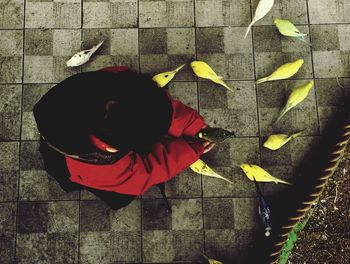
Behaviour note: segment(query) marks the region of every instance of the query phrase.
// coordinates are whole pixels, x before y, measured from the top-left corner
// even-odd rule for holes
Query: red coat
[[[105,165],[98,165],[86,163],[70,158],[66,156],[66,162],[70,175],[71,181],[91,188],[108,191],[112,191],[123,194],[136,195],[142,195],[153,185],[167,181],[174,177],[180,172],[199,159],[204,149],[201,143],[190,143],[179,137],[184,136],[195,136],[205,125],[204,119],[193,109],[184,105],[180,101],[172,99],[169,95],[173,109],[172,122],[167,134],[176,138],[175,139],[163,140],[155,144],[151,153],[143,157],[136,153],[130,152],[113,164]],[[115,72],[127,70],[127,67],[109,67],[102,70]]]

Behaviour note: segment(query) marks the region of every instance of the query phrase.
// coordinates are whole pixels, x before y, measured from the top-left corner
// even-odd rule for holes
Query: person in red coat
[[[34,115],[41,138],[40,150],[43,157],[45,168],[60,184],[63,189],[68,192],[84,188],[92,192],[103,200],[113,209],[118,209],[129,204],[135,197],[142,195],[154,185],[166,182],[200,158],[202,154],[211,150],[214,144],[208,141],[194,139],[200,130],[206,127],[204,119],[193,109],[172,98],[164,89],[160,89],[152,80],[150,76],[131,71],[126,67],[110,67],[97,71],[77,74],[70,77],[55,86],[44,95],[34,107]]]

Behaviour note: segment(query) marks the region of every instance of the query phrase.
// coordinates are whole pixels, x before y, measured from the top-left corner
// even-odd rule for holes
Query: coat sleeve
[[[132,195],[141,195],[154,185],[160,183],[165,182],[173,178],[180,172],[199,159],[204,150],[202,144],[198,143],[187,143],[184,139],[179,138],[175,139],[163,140],[154,145],[152,151],[146,155],[142,155],[132,152],[128,154],[114,164],[99,166],[82,162],[66,157],[67,165],[71,175],[70,179],[74,182],[92,188]]]
[[[194,136],[205,126],[205,122],[202,116],[195,110],[185,105],[179,101],[174,99],[169,95],[168,95],[171,101],[173,112],[171,125],[168,131],[169,135],[176,137],[180,137],[184,135],[187,136]]]

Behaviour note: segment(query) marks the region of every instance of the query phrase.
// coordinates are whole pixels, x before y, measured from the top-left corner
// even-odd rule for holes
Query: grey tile
[[[113,231],[139,231],[141,228],[141,201],[139,200],[135,200],[127,206],[117,210],[118,211],[111,211],[111,219],[110,217],[111,229]]]
[[[47,249],[48,239],[46,233],[35,233],[25,234],[17,233],[16,252],[16,260],[20,263],[27,263],[25,264],[34,263],[47,263],[49,256]]]
[[[22,122],[22,140],[39,140],[39,134],[33,112],[34,105],[40,100],[42,96],[48,92],[53,86],[52,84],[28,84],[23,86],[23,106],[22,111],[23,109]]]
[[[22,57],[23,35],[23,31],[19,30],[0,30],[0,41],[2,44],[0,48],[0,83],[20,83],[22,79]]]
[[[250,3],[246,1],[242,0],[227,0],[229,1],[221,0],[217,1],[203,0],[196,0],[195,12],[196,16],[196,25],[199,27],[224,26],[244,26],[250,24]]]
[[[48,229],[49,214],[48,213],[48,203],[43,203],[23,202],[18,203],[19,210],[18,208],[18,233],[47,233]]]
[[[173,232],[173,237],[176,242],[174,246],[175,248],[174,261],[192,261],[196,263],[201,263],[202,257],[200,252],[204,252],[203,230],[181,230]]]
[[[146,199],[148,200],[143,200],[143,229],[146,230],[170,230],[172,227],[172,222],[171,215],[167,213],[167,207],[165,201],[162,199]],[[170,205],[172,206],[172,202],[173,201],[169,200]]]
[[[80,222],[81,226],[81,231],[84,232],[94,231],[96,232],[105,231],[109,231],[111,228],[110,212],[111,210],[108,206],[101,201],[81,201],[81,218]]]
[[[257,109],[255,85],[253,81],[227,81],[227,85],[233,89],[233,92],[228,91],[226,88],[209,82],[199,82],[200,100],[200,111],[205,119],[207,124],[213,127],[220,127],[235,132],[236,136],[254,136],[258,135]]]
[[[80,1],[75,0],[73,1],[49,2],[33,2],[27,1],[26,5],[25,16],[25,27],[28,28],[81,28],[81,5]]]
[[[77,192],[66,193],[60,186],[56,180],[53,177],[43,170],[26,170],[21,172],[20,176],[19,199],[24,201],[57,200],[77,200],[79,197],[79,193]]]
[[[55,56],[72,56],[76,53],[80,51],[81,41],[81,31],[77,29],[55,29],[57,30],[53,30],[52,42],[53,50],[51,54]]]
[[[184,104],[192,108],[197,110],[198,109],[197,88],[197,83],[193,82],[170,82],[169,85],[169,92],[174,99],[179,100]]]
[[[0,29],[19,29],[23,27],[24,17],[24,0],[13,0],[9,1],[5,1],[1,3],[0,4],[0,10],[4,10],[1,16],[0,17]]]
[[[234,229],[234,207],[232,199],[218,198],[214,198],[208,199],[204,199],[204,223],[205,229]]]
[[[190,27],[194,25],[194,0],[160,0],[158,1],[146,0],[139,1],[140,17],[140,27]]]
[[[260,220],[259,218],[258,211],[258,202],[257,198],[235,198],[234,200],[233,198],[234,212],[234,225],[236,230],[251,230],[258,229],[258,224]]]
[[[285,0],[281,0],[279,1],[275,1],[272,10],[262,19],[255,24],[258,25],[269,25],[273,24],[274,19],[287,19],[291,21],[295,24],[308,24],[307,4],[307,0],[297,0],[293,1]],[[258,4],[259,0],[252,0],[252,13],[254,13]]]
[[[19,140],[20,130],[21,108],[22,85],[0,85],[0,92],[1,104],[2,106],[0,111],[1,115],[0,119],[2,124],[0,128],[0,140]]]
[[[18,186],[17,186],[19,170],[19,142],[0,142],[0,152],[2,153],[0,161],[0,201],[12,201],[17,199],[17,190]]]
[[[43,160],[39,151],[39,147],[40,143],[37,141],[23,141],[21,145],[21,170],[44,170],[44,167]]]
[[[171,217],[172,223],[172,230],[198,230],[203,229],[202,214],[202,199],[177,199],[172,201],[172,213]]]
[[[277,124],[275,122],[290,93],[292,88],[305,84],[309,80],[284,80],[286,81],[270,82],[259,85],[258,90],[259,111],[260,127],[261,136],[267,136],[273,133],[282,133],[289,134],[304,130],[304,135],[315,135],[319,134],[318,127],[318,121],[316,109],[315,91],[313,87],[306,99],[294,108],[289,111]]]
[[[308,3],[309,7],[310,23],[313,24],[318,24],[341,23],[349,23],[350,19],[348,15],[350,11],[350,8],[346,0],[341,0],[337,1],[327,0],[320,1],[314,0],[309,0]]]
[[[143,260],[146,262],[157,262],[164,263],[173,261],[175,256],[175,243],[173,235],[173,231],[165,230],[153,230],[151,231],[143,231],[143,237],[142,235],[143,243]]]
[[[126,1],[112,1],[108,2],[100,1],[91,1],[84,3],[83,16],[83,28],[116,28],[137,27],[137,0],[128,0]]]

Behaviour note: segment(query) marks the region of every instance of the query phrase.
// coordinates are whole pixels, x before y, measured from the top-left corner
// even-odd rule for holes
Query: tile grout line
[[[25,49],[25,21],[26,15],[25,17],[26,9],[26,0],[24,0],[23,3],[23,20],[22,27],[23,25],[22,32],[23,33],[22,40],[22,67],[21,71],[22,75],[21,90],[20,120],[19,143],[18,156],[19,160],[18,161],[17,188],[16,207],[15,224],[14,245],[13,261],[17,263],[17,237],[18,233],[19,217],[19,204],[20,186],[21,164],[21,154],[22,142],[23,110],[23,105],[24,99],[23,101],[24,91],[24,63],[25,55],[24,57]]]
[[[77,254],[78,254],[77,259],[78,263],[80,263],[80,250],[81,244],[80,246],[81,238],[81,191],[79,191],[78,198],[78,237]],[[83,25],[84,21],[83,16],[83,6],[84,0],[82,0],[80,1],[81,5],[81,8],[80,12],[81,16],[80,35],[80,41],[81,39],[80,48],[82,51],[83,47]],[[79,66],[80,70],[81,73],[82,71],[82,66]]]
[[[256,97],[256,103],[257,111],[256,109],[257,117],[258,128],[259,152],[259,157],[260,165],[262,165],[262,147],[260,123],[259,103],[259,98],[258,87],[255,81],[257,78],[256,64],[255,55],[254,35],[254,27],[251,27],[251,36],[252,46],[253,62],[254,82],[255,91]],[[250,15],[251,19],[253,19],[253,15],[252,0],[250,0]],[[263,183],[262,190],[264,192],[265,183],[264,185]]]
[[[318,134],[321,135],[321,127],[319,115],[319,111],[317,95],[316,86],[316,81],[314,84],[314,92],[316,108],[316,112],[318,125]],[[311,32],[310,24],[309,7],[309,2],[310,1],[306,0],[306,4],[308,23],[309,35],[310,39],[310,43],[312,43],[312,39]],[[313,47],[308,47],[310,48],[311,58],[311,62],[313,74],[313,80],[317,80],[315,78],[316,73],[315,72],[313,56]]]
[[[200,184],[201,190],[201,199],[202,219],[202,223],[203,245],[202,249],[205,254],[206,252],[206,248],[205,229],[205,220],[204,213],[205,215],[204,204],[204,196],[203,181],[203,177],[204,176],[200,175],[200,179],[201,185]],[[197,32],[196,13],[196,0],[193,0],[193,16],[194,34],[194,38],[195,56],[196,61],[197,59],[198,54],[197,51]],[[198,113],[200,113],[200,95],[199,82],[197,77],[196,81],[197,95],[197,105]]]
[[[138,72],[141,73],[141,54],[140,35],[140,0],[138,0],[137,3],[137,32],[138,52]],[[141,194],[140,199],[140,259],[141,263],[144,263],[143,244],[143,197]]]

